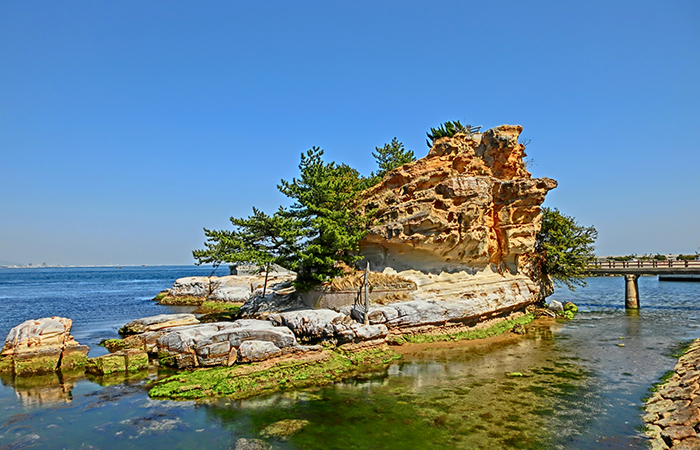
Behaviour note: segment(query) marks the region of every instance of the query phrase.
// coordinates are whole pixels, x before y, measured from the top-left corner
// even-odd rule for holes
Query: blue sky
[[[426,154],[425,131],[454,118],[487,128],[505,123],[523,125],[534,176],[548,176],[560,181],[545,203],[599,229],[598,254],[693,253],[700,247],[700,2],[670,1],[540,2],[362,1],[344,2],[189,2],[141,1],[0,2],[0,262],[64,264],[192,264],[191,250],[203,247],[203,228],[227,228],[229,216],[246,216],[254,205],[270,212],[286,202],[275,185],[296,175],[300,154],[315,145],[324,148],[329,159],[347,163],[368,174],[374,167],[371,151],[396,137],[421,157]]]

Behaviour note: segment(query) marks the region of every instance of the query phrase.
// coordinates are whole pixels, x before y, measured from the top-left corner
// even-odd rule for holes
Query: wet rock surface
[[[648,424],[646,433],[651,440],[652,449],[700,449],[700,437],[698,433],[700,426],[700,367],[700,338],[692,343],[685,354],[680,357],[678,362],[674,368],[675,373],[652,396],[647,402],[643,419]]]

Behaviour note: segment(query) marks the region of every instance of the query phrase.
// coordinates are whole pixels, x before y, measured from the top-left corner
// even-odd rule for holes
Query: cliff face
[[[422,291],[416,298],[452,300],[467,286],[478,287],[480,279],[490,286],[502,279],[512,289],[515,282],[527,286],[521,297],[531,299],[540,290],[527,276],[531,271],[528,258],[534,251],[542,217],[540,207],[548,191],[556,187],[556,181],[548,178],[532,179],[523,162],[525,147],[517,142],[522,126],[503,125],[468,137],[464,134],[438,139],[427,156],[388,173],[380,183],[365,193],[364,206],[367,210],[376,209],[377,225],[373,227],[361,243],[361,254],[371,262],[374,270],[398,271],[417,282]],[[449,286],[442,285],[440,279],[450,279]],[[464,275],[445,277],[446,273]],[[497,297],[497,291],[486,295]]]

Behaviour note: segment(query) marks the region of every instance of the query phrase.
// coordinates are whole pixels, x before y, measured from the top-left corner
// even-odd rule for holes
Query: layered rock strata
[[[541,206],[548,191],[556,187],[556,181],[547,178],[533,179],[523,163],[525,146],[517,142],[523,127],[504,125],[472,135],[461,134],[436,140],[427,157],[389,172],[380,183],[364,193],[363,204],[366,212],[374,211],[378,224],[372,228],[360,244],[360,251],[373,269],[391,273],[416,282],[418,287],[411,300],[457,302],[471,304],[468,314],[472,316],[523,307],[539,299],[540,290],[536,268],[531,263],[536,244],[536,235],[541,226]]]
[[[700,339],[693,342],[686,353],[680,357],[675,367],[673,376],[654,393],[647,402],[645,407],[646,415],[642,418],[647,424],[647,435],[651,438],[652,449],[700,449]]]
[[[18,375],[47,373],[62,369],[69,369],[84,366],[87,360],[88,346],[80,345],[70,334],[72,323],[70,319],[58,317],[52,317],[33,320],[28,320],[11,329],[6,339],[5,344],[0,355],[0,371],[13,372]]]

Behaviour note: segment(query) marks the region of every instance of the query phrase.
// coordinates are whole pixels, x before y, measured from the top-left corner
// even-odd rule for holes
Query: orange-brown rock
[[[540,287],[533,279],[538,275],[531,264],[542,219],[540,207],[549,191],[557,186],[556,181],[547,178],[533,179],[524,164],[525,146],[517,142],[522,126],[503,125],[484,132],[470,135],[461,134],[436,140],[427,157],[389,172],[379,184],[364,193],[363,206],[366,212],[374,210],[377,221],[360,244],[361,254],[370,262],[373,270],[396,273],[417,283],[418,288],[412,296],[418,302],[443,301],[468,303],[473,306],[472,317],[520,308],[539,299]]]
[[[481,133],[472,135],[458,134],[451,138],[438,139],[426,157],[397,169],[386,175],[380,184],[368,191],[365,197],[366,209],[375,209],[379,224],[372,228],[361,244],[362,253],[380,268],[391,267],[397,271],[412,269],[432,272],[465,270],[475,272],[493,263],[497,268],[505,264],[515,274],[522,256],[531,254],[535,247],[535,237],[541,226],[541,206],[547,192],[557,186],[556,181],[547,178],[533,179],[524,165],[525,147],[517,142],[522,126],[503,125]]]

